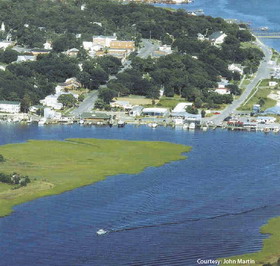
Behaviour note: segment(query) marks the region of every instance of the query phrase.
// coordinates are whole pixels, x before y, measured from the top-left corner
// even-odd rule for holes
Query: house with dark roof
[[[227,36],[226,34],[221,31],[217,32],[215,32],[210,35],[208,39],[209,39],[210,42],[214,45],[221,45],[224,41]]]

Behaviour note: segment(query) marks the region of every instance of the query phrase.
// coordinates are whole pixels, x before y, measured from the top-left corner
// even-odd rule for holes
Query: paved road
[[[147,58],[155,51],[159,48],[159,44],[155,43],[154,45],[151,40],[146,39],[142,39],[142,42],[144,46],[143,47],[139,49],[138,54],[138,56],[145,59],[146,58]]]
[[[262,61],[254,78],[251,82],[251,83],[247,85],[245,90],[241,96],[236,100],[233,101],[231,105],[230,105],[222,111],[221,110],[221,114],[207,119],[204,120],[206,121],[212,121],[216,124],[220,124],[225,118],[229,116],[236,111],[236,110],[242,103],[246,101],[252,91],[256,86],[260,80],[269,78],[270,77],[269,73],[270,71],[268,62],[270,61],[272,56],[272,52],[270,48],[257,39],[258,46],[262,49],[265,55],[264,59]]]
[[[95,103],[98,98],[98,91],[93,91],[88,94],[88,95],[85,100],[81,103],[80,103],[79,107],[73,110],[70,114],[76,117],[79,117],[82,113],[91,111],[93,108]],[[138,56],[142,58],[146,58],[152,54],[159,46],[158,44],[153,44],[150,40],[146,39],[142,39],[143,47],[139,50],[138,55]],[[117,73],[121,73],[127,69],[130,68],[131,62],[130,60],[126,60],[123,65],[123,68]],[[111,75],[113,76],[110,76],[108,81],[113,80],[111,79],[116,79],[116,75]],[[105,88],[107,87],[106,83],[105,85],[101,85],[100,88]]]
[[[90,92],[83,102],[81,103],[80,103],[79,107],[73,110],[70,114],[76,117],[79,117],[82,113],[91,111],[94,105],[94,104],[98,97],[98,91],[96,90],[91,92]]]

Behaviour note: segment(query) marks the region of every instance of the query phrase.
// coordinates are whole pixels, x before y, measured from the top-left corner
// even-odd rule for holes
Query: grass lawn
[[[130,104],[135,105],[151,105],[152,103],[152,99],[146,98],[144,96],[130,95],[131,96],[124,97],[120,97],[114,98],[114,100],[123,101],[128,101]],[[157,101],[159,100],[155,100],[155,103],[159,102]]]
[[[160,99],[159,103],[156,105],[160,107],[164,107],[172,109],[179,103],[182,102],[188,102],[183,98],[182,98],[179,96],[175,95],[174,97],[165,97],[165,96],[161,98]]]
[[[127,174],[136,174],[148,167],[153,166],[160,166],[168,162],[175,160],[179,160],[187,158],[182,153],[190,151],[190,147],[181,145],[163,142],[154,142],[92,139],[70,139],[63,141],[42,141],[32,140],[25,143],[17,144],[11,144],[0,146],[0,152],[7,161],[1,163],[1,172],[8,174],[16,172],[22,175],[28,175],[32,182],[25,187],[13,190],[12,191],[11,186],[0,183],[0,216],[8,215],[12,210],[12,206],[41,197],[60,193],[93,183],[104,179],[109,176],[126,173]]]
[[[259,252],[247,254],[239,256],[235,256],[226,259],[234,259],[232,260],[243,259],[245,260],[250,259],[255,260],[256,264],[253,265],[263,265],[269,263],[271,264],[269,265],[280,265],[276,263],[280,258],[280,217],[276,218],[274,218],[269,221],[268,224],[264,225],[261,229],[261,233],[270,235],[269,238],[265,239],[263,242],[263,247],[261,251]],[[226,264],[229,265],[234,265],[232,264]],[[244,264],[240,264],[238,265],[242,265]]]
[[[243,105],[237,109],[240,110],[244,111],[251,110],[252,110],[253,105],[256,104],[262,99],[264,100],[264,105],[261,106],[262,110],[266,110],[268,108],[275,106],[277,102],[274,100],[267,97],[272,91],[270,88],[264,88],[260,87],[258,90],[250,100],[244,105]],[[254,90],[252,93],[254,93],[256,91]],[[249,96],[250,98],[252,94]]]

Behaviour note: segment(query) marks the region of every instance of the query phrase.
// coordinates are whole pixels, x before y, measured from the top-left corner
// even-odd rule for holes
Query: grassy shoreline
[[[186,159],[186,156],[182,154],[191,150],[188,146],[164,142],[129,141],[119,140],[83,139],[68,139],[64,141],[31,140],[27,142],[18,144],[9,144],[0,146],[0,152],[7,160],[0,165],[1,172],[8,174],[15,172],[19,173],[23,175],[28,175],[31,179],[31,183],[24,187],[12,190],[12,186],[1,184],[0,197],[0,217],[8,215],[12,212],[14,206],[29,201],[42,197],[59,194],[80,187],[92,184],[105,179],[110,176],[121,174],[136,174],[148,167],[157,167],[172,161]]]
[[[235,256],[219,259],[222,263],[219,265],[254,265],[258,266],[267,265],[271,265],[275,266],[280,265],[280,230],[279,232],[280,224],[280,217],[276,217],[268,220],[268,222],[260,228],[260,233],[264,234],[269,235],[268,238],[264,239],[262,249],[258,252]],[[249,261],[252,260],[256,262],[249,264],[247,263],[226,263],[226,260],[238,261],[239,260]]]

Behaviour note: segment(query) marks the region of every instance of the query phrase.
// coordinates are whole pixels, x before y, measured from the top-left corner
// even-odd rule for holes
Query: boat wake
[[[132,227],[124,227],[115,229],[111,229],[105,232],[115,233],[119,232],[136,230],[141,229],[148,228],[152,228],[164,226],[169,226],[187,223],[188,222],[196,222],[206,220],[210,220],[217,219],[225,217],[236,216],[245,214],[253,212],[259,210],[265,209],[269,207],[279,207],[280,205],[280,204],[276,204],[278,205],[266,205],[239,212],[231,213],[226,213],[214,216],[205,217],[201,218],[194,218],[186,219],[179,221],[161,223],[148,225],[144,225]]]

